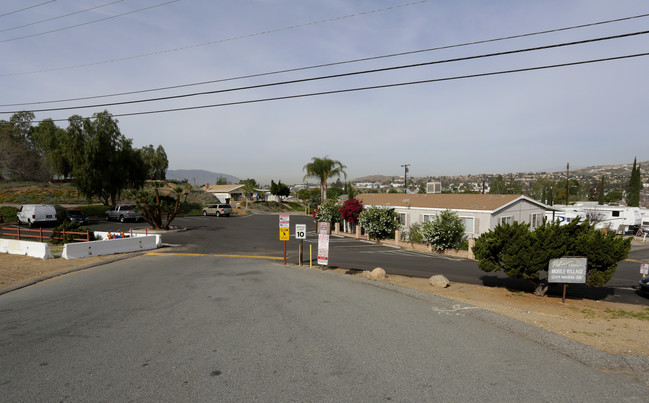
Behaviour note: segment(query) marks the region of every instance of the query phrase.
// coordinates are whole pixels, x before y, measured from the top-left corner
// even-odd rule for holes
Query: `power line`
[[[201,105],[188,107],[170,108],[147,111],[113,114],[114,117],[136,116],[141,115],[164,113],[212,108],[266,102],[336,94],[398,87],[456,80],[500,75],[565,67],[626,59],[645,56],[649,56],[649,52],[643,53],[573,62],[508,70],[467,75],[424,80],[369,86],[327,91],[291,95],[230,102],[214,104]],[[53,122],[66,121],[68,119],[52,119]],[[40,123],[40,121],[34,123]]]
[[[268,83],[225,89],[207,91],[161,97],[143,99],[108,103],[52,108],[32,109],[31,112],[47,112],[103,107],[159,101],[230,92],[308,82],[382,72],[440,64],[514,54],[535,51],[553,49],[561,47],[572,46],[602,41],[649,34],[649,30],[624,34],[556,44],[485,54],[477,55],[405,65],[393,66],[381,68],[322,76]],[[17,113],[20,111],[0,111],[0,114],[12,114]]]
[[[50,1],[45,1],[45,2],[34,5],[21,9],[9,12],[2,14],[0,14],[0,17],[4,17],[10,15],[24,11],[54,2],[55,0],[48,0]]]
[[[340,65],[395,57],[455,48],[506,40],[539,35],[611,23],[647,17],[649,14],[638,15],[596,22],[529,33],[456,44],[424,49],[389,54],[349,60],[274,71],[262,73],[206,81],[140,90],[93,96],[80,97],[57,100],[29,102],[24,103],[0,104],[0,107],[21,106],[38,104],[55,103],[111,97],[174,89],[238,80],[279,74]],[[16,73],[12,74],[0,74],[0,77],[22,74],[31,74],[29,73]],[[69,68],[88,66],[89,65],[77,65]],[[51,70],[44,70],[38,72],[53,71]]]
[[[240,35],[235,37],[228,38],[170,49],[119,58],[89,63],[70,66],[18,73],[0,74],[0,77],[23,75],[71,69],[118,62],[145,57],[154,56],[184,50],[200,47],[253,37],[305,27],[325,23],[376,13],[419,4],[431,1],[432,0],[420,0],[414,2],[396,5],[380,9],[373,10],[311,22],[280,28],[249,34]]]
[[[51,33],[58,32],[79,27],[91,24],[108,20],[115,18],[124,16],[166,5],[176,2],[181,0],[171,0],[166,2],[127,12],[123,13],[82,23],[74,25],[64,27],[48,31],[17,37],[1,40],[0,39],[0,43],[3,43],[23,39],[39,36]]]
[[[8,31],[26,27],[36,25],[42,23],[75,15],[105,7],[111,5],[125,1],[123,0],[115,1],[90,8],[62,15],[45,19],[22,25],[4,29],[0,30],[0,33]]]

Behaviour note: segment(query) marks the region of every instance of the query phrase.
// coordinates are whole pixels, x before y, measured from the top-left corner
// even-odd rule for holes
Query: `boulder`
[[[377,280],[381,280],[386,278],[386,274],[385,270],[379,267],[376,267],[370,274],[370,279]]]
[[[448,279],[442,275],[435,275],[429,278],[429,282],[432,286],[444,288],[448,287],[450,284]]]

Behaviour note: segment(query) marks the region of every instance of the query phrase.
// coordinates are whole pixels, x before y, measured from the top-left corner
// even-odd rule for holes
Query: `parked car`
[[[66,222],[73,222],[85,225],[89,222],[87,217],[79,210],[63,210],[57,214],[57,219],[59,223]]]
[[[128,220],[136,222],[140,220],[141,216],[139,212],[135,211],[133,207],[129,205],[118,205],[105,212],[105,217],[106,221],[113,220],[118,220],[123,223]]]
[[[46,225],[50,224],[55,225],[57,222],[55,206],[42,204],[28,204],[20,207],[17,213],[17,219],[19,224],[26,224],[31,228],[36,225]]]
[[[203,216],[211,215],[220,216],[222,215],[228,217],[232,213],[232,209],[231,205],[227,204],[213,204],[208,206],[203,209]]]
[[[645,276],[639,281],[640,291],[645,295],[649,295],[649,276]]]

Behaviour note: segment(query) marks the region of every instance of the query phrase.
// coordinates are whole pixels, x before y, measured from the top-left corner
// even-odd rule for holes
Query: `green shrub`
[[[359,224],[361,226],[371,239],[379,240],[394,237],[395,230],[401,226],[399,216],[394,210],[380,207],[370,207],[362,211],[359,217]]]
[[[105,213],[110,207],[103,205],[86,205],[84,206],[79,206],[79,208],[82,212],[82,213],[88,217],[98,219],[102,219],[105,217]]]
[[[291,209],[295,211],[304,211],[305,207],[304,205],[298,202],[288,201],[282,202]]]
[[[402,232],[402,240],[407,242],[416,243],[423,243],[423,236],[421,232],[421,224],[415,223],[408,226],[407,230]]]
[[[421,227],[421,232],[424,242],[436,250],[454,249],[458,249],[459,245],[464,239],[464,226],[462,221],[456,213],[449,210],[445,210],[435,217],[434,221],[425,222]]]
[[[202,213],[202,205],[199,203],[191,203],[185,202],[187,203],[181,203],[179,210],[179,214],[190,215],[201,215]]]
[[[79,223],[69,222],[63,222],[62,224],[56,227],[52,230],[51,239],[52,239],[51,243],[56,244],[60,244],[74,242],[73,240],[86,239],[84,235],[78,234],[69,234],[68,232],[89,232],[89,240],[91,241],[95,240],[94,232],[90,230],[86,227],[82,227]],[[65,229],[65,234],[63,237],[63,232]]]
[[[317,222],[326,222],[330,223],[333,229],[334,223],[343,221],[340,212],[340,207],[335,199],[327,199],[318,206],[312,213],[312,215]]]
[[[17,210],[15,207],[7,206],[3,206],[1,207],[0,208],[0,215],[2,218],[1,222],[7,223],[14,222],[18,219],[16,218],[17,214]]]
[[[631,238],[624,238],[613,233],[605,234],[594,229],[588,221],[574,220],[565,226],[555,221],[547,221],[532,231],[527,223],[502,224],[478,237],[475,241],[473,251],[480,269],[487,272],[503,271],[508,277],[526,279],[536,286],[536,295],[544,295],[548,287],[547,281],[549,263],[551,259],[567,256],[581,256],[587,258],[587,273],[586,286],[603,286],[611,279],[617,268],[618,262],[627,258],[631,247]]]

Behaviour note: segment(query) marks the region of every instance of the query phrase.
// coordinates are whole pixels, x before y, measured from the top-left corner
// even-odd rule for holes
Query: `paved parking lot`
[[[526,290],[532,287],[527,281],[510,279],[502,273],[487,273],[480,270],[475,261],[420,252],[332,235],[330,239],[329,263],[331,267],[339,267],[354,270],[371,270],[380,266],[389,273],[426,278],[436,274],[443,274],[452,281],[473,284],[508,286]],[[163,234],[163,241],[177,253],[230,254],[257,256],[283,257],[283,242],[279,240],[279,214],[256,215],[223,217],[197,216],[175,218],[173,225],[186,228],[186,231]],[[634,288],[641,277],[639,272],[640,260],[648,261],[649,245],[635,245],[629,261],[621,262],[615,275],[606,287],[594,289],[578,285],[571,285],[571,295],[591,296],[590,298],[649,305],[649,300],[638,293]],[[303,264],[308,265],[311,250],[312,265],[317,263],[317,241],[316,225],[311,217],[294,213],[290,218],[291,239],[287,243],[287,263],[298,264],[299,241],[294,239],[295,224],[307,224],[307,238],[304,242]],[[131,228],[147,228],[147,223],[120,223],[103,221],[90,225],[95,230],[127,230]],[[558,292],[561,287],[553,285],[550,292]]]

